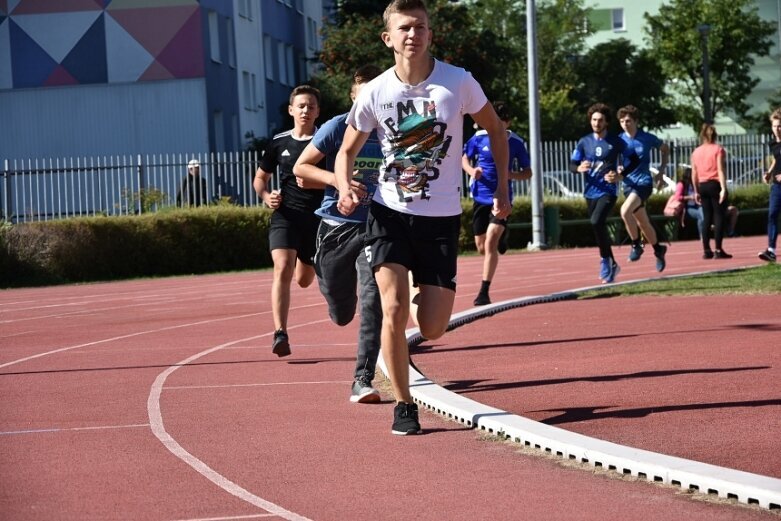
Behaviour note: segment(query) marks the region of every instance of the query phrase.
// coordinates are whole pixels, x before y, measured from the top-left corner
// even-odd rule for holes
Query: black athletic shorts
[[[642,203],[640,207],[644,206],[644,203],[649,199],[653,192],[653,186],[647,185],[649,186],[625,186],[624,195],[628,197],[632,193],[636,193],[640,198]]]
[[[281,207],[274,211],[271,216],[269,232],[269,249],[292,249],[297,251],[297,258],[307,265],[313,265],[316,246],[316,239],[320,218],[312,212],[305,212],[284,207]]]
[[[487,232],[489,224],[496,224],[506,227],[507,223],[507,219],[498,219],[492,212],[494,204],[488,205],[475,202],[473,206],[472,231],[475,236],[483,235]]]
[[[393,263],[403,265],[412,272],[415,284],[431,285],[455,290],[456,284],[458,241],[460,230],[460,215],[441,217],[420,216],[401,213],[376,202],[371,202],[367,225],[366,247],[365,251],[369,264],[375,269],[382,264]]]

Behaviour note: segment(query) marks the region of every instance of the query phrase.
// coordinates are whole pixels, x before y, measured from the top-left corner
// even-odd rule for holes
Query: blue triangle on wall
[[[107,83],[107,70],[106,43],[104,13],[101,13],[93,24],[61,63],[69,73],[81,83]]]
[[[9,22],[9,36],[11,52],[13,83],[13,88],[37,87],[43,85],[54,69],[59,64],[45,51],[18,25],[10,18]]]

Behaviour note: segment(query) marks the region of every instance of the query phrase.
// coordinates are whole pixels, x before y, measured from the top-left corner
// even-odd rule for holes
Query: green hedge
[[[191,209],[173,209],[139,216],[78,218],[13,225],[0,223],[0,287],[22,286],[119,279],[137,277],[195,274],[269,267],[271,262],[268,246],[268,227],[271,211],[265,208],[245,208],[225,205]],[[768,208],[768,189],[764,184],[738,190],[730,196],[731,202],[740,208]],[[561,227],[560,245],[568,247],[594,245],[592,226],[586,224]],[[546,208],[556,207],[561,221],[583,219],[587,217],[585,200],[546,199]],[[737,231],[739,235],[765,234],[766,230],[766,212],[739,217]],[[460,243],[461,251],[475,250],[471,229],[472,202],[464,199]],[[529,223],[531,219],[531,202],[529,198],[515,198],[510,222]],[[509,246],[515,249],[525,248],[533,236],[529,228],[511,230]],[[660,215],[668,197],[655,194],[648,202],[649,214]],[[693,225],[685,232],[697,234]],[[619,201],[613,215],[618,216]]]
[[[265,208],[216,207],[169,211],[138,216],[77,218],[24,224],[13,226],[5,225],[0,233],[0,283],[3,287],[119,279],[133,277],[193,274],[267,267],[271,262],[268,246],[268,223],[271,212]]]

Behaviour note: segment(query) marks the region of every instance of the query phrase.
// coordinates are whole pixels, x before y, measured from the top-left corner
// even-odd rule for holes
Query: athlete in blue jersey
[[[352,321],[357,307],[357,286],[360,285],[360,323],[355,370],[350,400],[355,403],[377,403],[380,399],[379,392],[372,386],[380,345],[382,314],[379,291],[367,259],[363,253],[368,209],[377,186],[379,166],[383,156],[380,144],[375,133],[371,134],[357,156],[352,181],[352,189],[360,195],[360,205],[347,217],[337,210],[339,194],[335,187],[334,162],[345,134],[347,113],[331,119],[319,129],[310,143],[303,151],[293,169],[300,186],[307,188],[326,187],[321,206],[314,212],[322,218],[317,233],[314,263],[320,289],[328,304],[330,317],[335,324],[343,326]],[[355,71],[350,96],[354,100],[362,86],[380,74],[383,70],[369,64]],[[325,170],[317,166],[324,156],[326,160]]]
[[[618,110],[618,118],[621,126],[624,131],[620,136],[626,143],[629,149],[634,151],[639,160],[639,164],[635,169],[622,172],[625,200],[621,208],[621,214],[628,234],[633,242],[628,261],[633,262],[639,260],[643,252],[640,230],[653,248],[658,272],[662,272],[666,265],[665,256],[667,247],[658,243],[657,233],[647,214],[645,203],[653,191],[653,177],[650,170],[651,150],[658,149],[661,154],[661,161],[656,180],[657,186],[663,186],[663,173],[666,169],[669,156],[669,147],[662,140],[638,127],[638,109],[632,105],[628,105]]]
[[[626,143],[619,137],[606,134],[611,114],[610,108],[601,102],[591,106],[588,111],[589,120],[593,132],[580,139],[571,157],[571,171],[583,173],[585,177],[584,195],[587,201],[589,216],[600,252],[600,279],[605,283],[612,283],[621,269],[613,257],[611,241],[607,228],[606,221],[617,200],[618,167],[622,164],[623,155],[627,155],[631,160],[624,168],[629,172],[638,165],[638,159],[633,152],[627,150]]]
[[[470,190],[474,202],[472,226],[476,246],[479,253],[484,256],[481,287],[474,302],[476,306],[490,304],[489,290],[498,262],[499,254],[505,253],[507,246],[507,219],[501,219],[492,214],[493,198],[498,182],[496,167],[491,150],[489,137],[485,130],[480,130],[463,146],[462,167],[471,177]],[[529,156],[523,139],[509,130],[510,116],[509,110],[505,102],[497,101],[492,103],[507,132],[509,152],[509,180],[528,180],[532,174]],[[513,196],[511,182],[508,189],[510,200]]]

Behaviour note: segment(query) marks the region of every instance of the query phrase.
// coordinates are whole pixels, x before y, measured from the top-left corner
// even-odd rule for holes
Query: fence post
[[[144,169],[142,161],[142,157],[139,153],[137,156],[137,166],[138,188],[138,203],[137,213],[141,215],[144,211],[145,187],[144,173]]]
[[[9,160],[5,158],[4,162],[3,175],[3,209],[2,218],[10,222],[11,222],[9,211],[11,204],[11,193],[10,189],[11,185],[10,179],[9,164]]]

